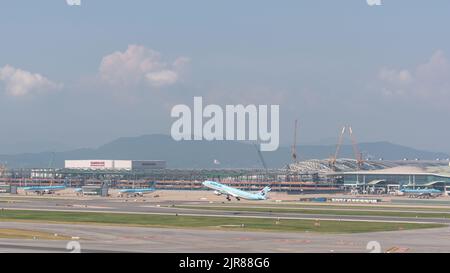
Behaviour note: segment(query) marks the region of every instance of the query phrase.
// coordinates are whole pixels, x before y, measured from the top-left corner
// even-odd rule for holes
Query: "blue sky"
[[[24,147],[38,149],[46,143],[58,143],[60,148],[95,146],[119,137],[153,133],[169,134],[171,125],[170,110],[173,105],[181,103],[192,104],[193,95],[202,95],[207,102],[221,104],[281,104],[281,141],[291,142],[294,118],[300,119],[300,142],[314,143],[336,136],[342,124],[351,124],[359,141],[387,140],[401,144],[450,153],[448,118],[450,114],[450,32],[449,1],[384,0],[382,6],[369,7],[365,0],[253,1],[147,1],[82,0],[81,7],[69,7],[64,0],[40,1],[3,1],[0,11],[0,121],[2,125],[0,153],[21,151]],[[149,65],[140,70],[123,68],[128,64],[136,63]]]

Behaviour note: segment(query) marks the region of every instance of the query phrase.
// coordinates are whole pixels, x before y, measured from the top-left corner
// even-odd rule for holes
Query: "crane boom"
[[[340,148],[342,145],[343,141],[343,137],[345,133],[346,128],[347,127],[343,126],[341,133],[339,137],[338,142],[336,148],[334,159],[335,160],[337,159],[340,149]]]
[[[335,169],[335,166],[337,158],[339,154],[340,148],[342,145],[343,141],[343,137],[345,133],[346,127],[347,126],[343,126],[339,136],[337,145],[336,146],[336,150],[334,155],[332,156],[331,156],[329,164],[331,168]]]
[[[55,158],[55,152],[52,152],[51,155],[48,165],[48,170],[46,171],[51,171],[51,169],[53,166]],[[54,185],[53,184],[53,177],[54,179],[53,175],[50,175],[51,178],[50,182],[50,186]]]
[[[357,160],[358,167],[361,167],[363,163],[363,161],[361,153],[360,154],[356,139],[353,134],[353,132],[351,126],[349,126],[349,133],[351,138],[353,150],[355,156],[356,162]]]
[[[346,131],[347,129],[351,140],[352,146],[352,147],[358,167],[359,169],[363,164],[364,162],[362,158],[362,154],[359,151],[356,139],[354,136],[352,128],[350,125],[346,125],[348,126],[343,126],[343,127],[339,136],[339,137],[334,156],[331,156],[330,161],[330,167],[335,168],[336,161],[339,155],[339,152],[341,147],[343,143],[343,138]]]
[[[258,145],[256,144],[254,144],[254,146],[256,149],[258,153],[259,158],[263,166],[267,173],[267,165],[264,159],[261,151]]]
[[[294,137],[293,144],[291,148],[291,154],[293,162],[293,163],[297,162],[297,132],[298,120],[295,120],[294,131]]]

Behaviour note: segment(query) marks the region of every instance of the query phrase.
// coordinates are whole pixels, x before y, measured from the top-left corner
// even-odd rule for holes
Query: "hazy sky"
[[[280,104],[281,118],[281,138],[284,143],[292,142],[294,118],[300,119],[300,142],[313,143],[336,136],[342,124],[351,124],[359,141],[386,140],[419,148],[450,152],[450,0],[384,0],[382,6],[370,6],[363,0],[264,1],[260,0],[232,1],[215,1],[83,0],[80,7],[68,6],[65,0],[37,1],[2,1],[0,8],[0,153],[17,151],[30,146],[38,149],[42,143],[60,143],[61,147],[95,146],[122,136],[134,136],[151,133],[169,134],[171,125],[170,110],[173,105],[181,103],[192,104],[194,95],[203,95],[207,103],[226,104]]]

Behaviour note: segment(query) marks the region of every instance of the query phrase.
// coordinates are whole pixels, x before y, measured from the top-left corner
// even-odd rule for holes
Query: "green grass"
[[[301,232],[344,233],[353,233],[415,229],[443,227],[446,225],[434,224],[404,223],[367,222],[335,221],[323,221],[317,222],[313,220],[282,220],[277,223],[275,219],[271,219],[235,217],[184,216],[166,215],[136,214],[108,213],[78,212],[39,211],[4,210],[0,212],[0,221],[15,221],[19,220],[47,222],[70,223],[118,224],[135,226],[134,225],[154,227],[189,228],[194,228],[228,230],[276,231]]]
[[[339,210],[338,208],[328,209],[295,208],[279,208],[246,207],[224,206],[184,206],[175,206],[178,208],[209,210],[230,211],[243,212],[286,213],[318,214],[323,215],[355,216],[376,216],[397,217],[440,218],[450,218],[450,213],[442,212],[406,212],[392,211],[370,210],[360,210],[358,207],[352,208],[356,210]]]
[[[51,240],[66,240],[70,239],[70,237],[58,235],[59,236],[55,236],[55,234],[44,232],[28,230],[18,229],[4,229],[0,228],[0,238],[11,239],[30,239]]]

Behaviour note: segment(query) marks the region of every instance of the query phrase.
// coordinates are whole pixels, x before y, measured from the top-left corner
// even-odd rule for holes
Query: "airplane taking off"
[[[231,201],[230,197],[234,197],[239,201],[241,200],[239,199],[254,200],[266,200],[268,196],[267,195],[271,188],[267,186],[263,189],[260,191],[256,193],[249,192],[241,190],[228,186],[222,184],[217,182],[211,181],[204,181],[202,184],[206,187],[214,190],[215,195],[226,195],[226,200]]]
[[[133,196],[137,197],[137,196],[141,197],[145,194],[151,193],[155,191],[155,188],[131,188],[129,189],[124,189],[119,191],[119,197],[123,197],[125,195],[129,196]]]

